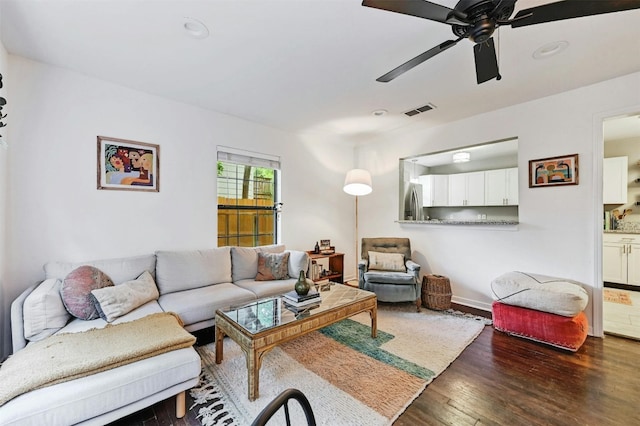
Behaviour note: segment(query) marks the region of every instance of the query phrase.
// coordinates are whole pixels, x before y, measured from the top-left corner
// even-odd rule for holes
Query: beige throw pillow
[[[159,292],[151,274],[147,270],[135,280],[126,282],[115,286],[92,290],[91,294],[100,317],[106,321],[110,322],[144,304],[159,297]]]
[[[383,253],[371,251],[368,252],[369,258],[369,270],[378,270],[398,272],[406,272],[404,255],[400,253]]]

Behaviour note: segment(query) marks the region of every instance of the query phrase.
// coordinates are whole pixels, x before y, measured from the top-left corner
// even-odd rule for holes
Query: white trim
[[[603,239],[602,205],[603,189],[603,168],[604,148],[603,125],[603,120],[640,111],[640,105],[636,105],[616,110],[603,112],[594,114],[593,125],[593,187],[595,193],[593,199],[594,203],[593,212],[594,240],[593,282],[592,305],[592,314],[591,335],[598,337],[604,337],[603,322],[603,288],[602,267],[603,255],[602,251]]]
[[[470,299],[464,298],[459,297],[454,295],[452,298],[452,303],[466,306],[490,312],[492,311],[491,304]]]

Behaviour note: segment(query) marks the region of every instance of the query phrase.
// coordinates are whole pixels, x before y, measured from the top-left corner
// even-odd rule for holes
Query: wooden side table
[[[331,274],[323,276],[318,279],[314,280],[315,281],[328,280],[334,282],[343,283],[344,279],[343,273],[344,269],[344,253],[321,254],[317,254],[312,251],[307,251],[307,253],[311,259],[311,260],[328,259],[329,263],[329,269],[331,272]]]

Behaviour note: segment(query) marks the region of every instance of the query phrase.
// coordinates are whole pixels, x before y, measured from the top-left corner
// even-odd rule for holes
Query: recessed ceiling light
[[[193,38],[199,39],[203,39],[209,36],[209,31],[205,24],[195,19],[187,17],[183,17],[183,28],[187,35]]]
[[[380,117],[385,115],[389,112],[387,110],[383,109],[379,109],[377,110],[376,110],[371,113],[373,116]]]
[[[569,43],[566,41],[556,41],[542,46],[534,51],[533,55],[532,55],[534,59],[542,59],[553,56],[562,52],[568,47]]]

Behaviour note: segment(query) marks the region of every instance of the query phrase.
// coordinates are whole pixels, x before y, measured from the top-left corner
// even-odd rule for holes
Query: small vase
[[[299,277],[294,287],[297,294],[302,296],[308,294],[310,287],[309,283],[307,281],[304,271],[301,270],[300,273]]]

